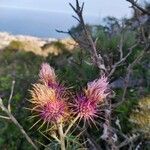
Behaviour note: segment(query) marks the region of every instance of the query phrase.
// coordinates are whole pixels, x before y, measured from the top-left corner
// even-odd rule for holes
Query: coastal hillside
[[[30,51],[38,55],[44,56],[48,56],[49,53],[51,53],[55,55],[57,55],[62,52],[62,48],[68,50],[68,51],[72,51],[76,45],[76,43],[72,40],[68,38],[62,39],[46,38],[40,38],[31,36],[19,35],[13,35],[6,32],[0,32],[0,50],[9,49],[13,49],[26,51]]]

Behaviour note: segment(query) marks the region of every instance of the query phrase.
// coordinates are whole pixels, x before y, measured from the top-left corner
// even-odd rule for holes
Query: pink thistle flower
[[[90,101],[84,96],[78,96],[76,100],[76,102],[74,106],[75,107],[75,111],[74,109],[75,113],[79,116],[79,118],[84,120],[84,124],[86,122],[90,122],[90,121],[94,122],[94,118],[97,117],[97,105],[95,105],[95,103],[91,101]]]
[[[50,88],[47,87],[47,86],[40,84],[34,84],[33,87],[32,91],[31,89],[32,100],[31,102],[36,105],[43,105],[48,102],[51,101],[55,101],[57,96],[56,95],[56,91],[54,89]]]
[[[83,96],[77,96],[77,98],[75,100],[75,106],[74,104],[75,109],[74,111],[77,116],[78,114],[80,118],[84,120],[84,122],[88,121],[88,122],[92,121],[94,124],[94,118],[97,117],[98,117],[99,112],[98,107],[99,109],[99,103],[100,105],[109,93],[108,89],[108,85],[107,78],[103,76],[99,79],[95,80],[94,81],[87,84],[87,88],[82,95]]]
[[[43,83],[50,88],[55,89],[57,92],[58,93],[62,95],[64,94],[65,90],[65,88],[57,82],[55,72],[53,68],[47,63],[43,63],[41,66],[41,69],[39,73],[39,76],[42,82]]]
[[[49,102],[43,106],[39,108],[39,112],[42,119],[43,118],[44,121],[47,122],[59,122],[65,119],[66,116],[67,118],[67,108],[65,103],[63,102],[65,101],[57,100],[59,101],[55,101]]]
[[[92,101],[96,102],[97,103],[103,102],[103,101],[109,93],[108,86],[109,82],[107,81],[107,77],[102,76],[101,78],[94,80],[94,81],[87,84],[87,90],[86,88],[85,93],[86,97]]]
[[[39,76],[41,80],[45,85],[50,86],[54,84],[56,84],[56,76],[53,68],[47,63],[43,63],[41,66],[41,70],[40,71]]]
[[[31,92],[32,97],[31,102],[33,104],[33,108],[32,110],[37,113],[38,117],[39,115],[41,119],[48,123],[51,122],[57,122],[61,120],[65,120],[68,113],[68,109],[66,104],[65,99],[61,98],[60,96],[55,89],[53,89],[41,84],[35,84]]]

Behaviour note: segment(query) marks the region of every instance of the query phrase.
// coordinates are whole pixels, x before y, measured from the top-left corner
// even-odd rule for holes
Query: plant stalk
[[[58,131],[60,138],[60,142],[61,150],[66,150],[65,145],[65,136],[64,136],[62,123],[58,123]]]
[[[11,113],[4,105],[1,98],[0,99],[0,107],[2,110],[3,111],[8,115],[11,120],[18,128],[24,136],[28,142],[32,145],[35,150],[39,150],[38,149],[37,147],[28,135],[23,128],[16,119]]]
[[[67,134],[75,123],[79,118],[79,116],[76,116],[73,121],[72,121],[67,129],[64,134],[66,137]]]

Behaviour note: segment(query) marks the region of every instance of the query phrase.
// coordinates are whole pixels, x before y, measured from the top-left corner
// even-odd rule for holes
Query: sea
[[[77,21],[72,17],[73,13],[58,12],[54,12],[45,10],[41,10],[23,9],[13,8],[1,7],[0,5],[0,32],[8,32],[15,35],[27,35],[34,36],[42,38],[62,38],[69,37],[67,36],[69,35],[56,32],[56,29],[66,31],[72,27],[77,25]],[[100,19],[97,17],[93,16],[85,15],[85,19],[86,23],[91,24],[98,24],[100,23]]]

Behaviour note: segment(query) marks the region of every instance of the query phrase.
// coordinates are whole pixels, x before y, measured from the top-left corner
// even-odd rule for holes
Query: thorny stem
[[[3,111],[7,114],[13,123],[19,128],[21,132],[25,137],[28,142],[33,146],[35,150],[39,150],[38,149],[31,139],[27,134],[23,128],[16,119],[11,113],[4,105],[1,98],[0,99],[0,107],[2,110]]]
[[[66,150],[65,143],[65,138],[67,134],[70,130],[71,128],[74,124],[79,118],[79,116],[76,116],[69,126],[68,127],[65,132],[65,134],[63,130],[63,126],[62,122],[58,122],[57,125],[59,136],[59,140],[55,134],[50,135],[57,141],[58,141],[59,145],[60,143],[61,149],[62,150]]]
[[[58,138],[54,132],[52,135],[51,133],[51,137],[53,137],[60,145],[61,143],[61,142]]]
[[[60,138],[60,142],[61,150],[66,150],[65,145],[65,138],[63,130],[63,126],[62,123],[57,123],[58,131]]]
[[[74,118],[74,119],[68,127],[64,134],[66,136],[68,132],[69,132],[71,128],[74,124],[79,118],[79,114],[78,116]]]

